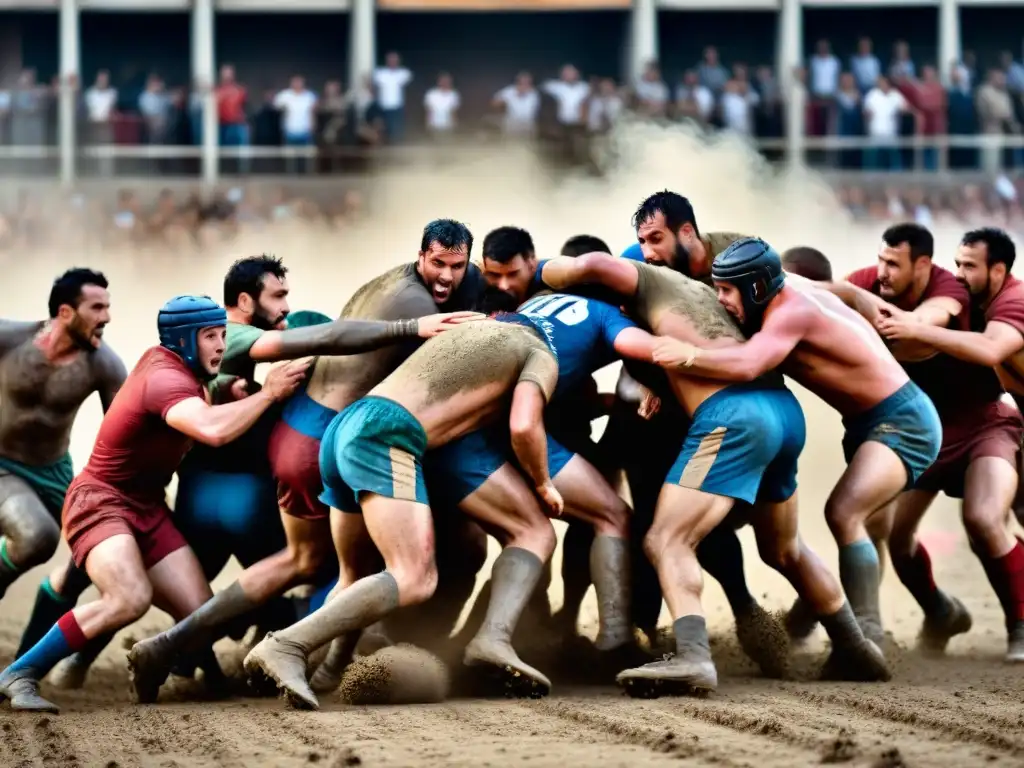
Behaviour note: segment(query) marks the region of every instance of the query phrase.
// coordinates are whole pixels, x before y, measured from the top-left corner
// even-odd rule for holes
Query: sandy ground
[[[889,651],[896,673],[889,685],[828,685],[809,679],[825,648],[820,630],[796,664],[798,679],[781,682],[761,679],[730,642],[730,617],[717,584],[708,583],[705,602],[713,632],[722,687],[709,699],[630,700],[611,688],[569,689],[556,686],[551,697],[541,701],[457,700],[430,706],[348,707],[327,696],[317,714],[288,711],[276,700],[236,699],[228,702],[188,703],[166,695],[158,705],[140,707],[129,704],[123,648],[113,643],[81,692],[43,690],[64,707],[60,716],[22,716],[0,709],[0,767],[57,766],[363,766],[645,765],[687,760],[693,765],[792,766],[840,762],[866,766],[1024,765],[1024,669],[1002,664],[1005,640],[1000,611],[979,565],[969,552],[954,503],[941,498],[924,523],[940,583],[962,598],[975,616],[975,630],[951,643],[948,659],[923,661],[911,651],[921,612],[889,571],[883,580],[884,618],[894,638]],[[567,235],[589,230],[623,246],[630,236],[628,215],[647,192],[701,178],[690,193],[703,228],[759,232],[784,247],[802,242],[827,249],[841,268],[872,264],[879,232],[854,230],[815,179],[765,179],[758,163],[728,146],[707,154],[676,138],[653,137],[631,161],[633,169],[607,182],[578,181],[555,190],[535,167],[518,161],[442,173],[433,167],[419,177],[385,181],[370,205],[395,212],[360,231],[339,235],[296,228],[271,230],[225,252],[173,256],[141,253],[38,254],[10,265],[19,286],[3,315],[20,318],[40,317],[52,276],[74,261],[103,268],[111,278],[115,317],[106,338],[131,365],[155,338],[155,309],[173,293],[202,290],[217,297],[224,270],[233,256],[266,250],[282,255],[293,270],[293,307],[337,311],[356,286],[391,264],[413,258],[423,222],[437,215],[452,215],[471,223],[480,241],[490,227],[513,222],[532,229],[540,251],[551,253]],[[807,538],[834,566],[837,553],[820,514],[827,494],[842,468],[839,418],[801,390],[810,430],[800,472],[802,521]],[[45,568],[20,579],[0,604],[0,665],[9,662]],[[749,531],[743,531],[748,577],[756,594],[771,608],[788,607],[794,595],[780,577],[759,564]],[[88,456],[101,414],[94,398],[83,408],[73,434],[73,455],[79,468]],[[168,623],[155,611],[125,633],[140,637]],[[940,232],[943,263],[949,263],[957,232]],[[223,573],[215,586],[224,587],[232,575]],[[584,610],[595,615],[592,593]],[[605,371],[605,388],[615,376]]]

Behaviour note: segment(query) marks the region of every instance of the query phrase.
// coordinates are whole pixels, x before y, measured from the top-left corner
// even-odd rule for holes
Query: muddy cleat
[[[882,652],[874,642],[866,638],[861,643],[851,646],[833,649],[821,672],[821,679],[828,680],[854,682],[872,682],[887,681],[891,679],[891,674]]]
[[[778,619],[755,602],[747,609],[735,615],[737,638],[744,653],[755,662],[766,678],[781,679],[788,677],[790,669],[789,648],[789,635]]]
[[[506,639],[505,641],[477,637],[466,647],[463,662],[468,667],[483,667],[485,672],[502,688],[505,696],[511,698],[540,698],[549,694],[551,687],[550,680],[540,672],[522,661]]]
[[[948,597],[947,609],[940,615],[926,616],[919,635],[918,644],[921,651],[928,655],[943,655],[950,640],[956,635],[968,632],[972,626],[972,617],[960,600],[954,597]]]
[[[1008,650],[1004,660],[1010,663],[1024,663],[1024,621],[1018,621],[1010,631],[1008,639]]]
[[[62,690],[77,690],[83,687],[91,666],[89,662],[84,659],[80,653],[76,653],[61,661],[50,673],[47,678],[50,685]]]
[[[636,698],[657,698],[661,696],[702,696],[717,689],[717,671],[711,658],[688,659],[683,657],[675,656],[621,672],[616,678],[616,682],[630,696]]]
[[[132,698],[135,702],[144,704],[153,703],[157,700],[161,686],[165,683],[173,665],[173,660],[161,651],[162,642],[159,636],[135,643],[127,655]]]
[[[799,644],[805,642],[813,632],[819,623],[819,618],[809,604],[801,598],[797,598],[786,615],[785,622],[785,628],[791,642]]]
[[[15,711],[59,713],[59,707],[41,696],[39,692],[39,682],[24,672],[8,672],[0,675],[0,702],[5,698],[10,699],[11,709]]]
[[[244,660],[243,666],[250,679],[268,678],[273,681],[289,706],[299,709],[319,710],[319,701],[307,682],[306,673],[307,661],[306,654],[295,644],[278,638],[270,632],[264,639],[251,650]]]

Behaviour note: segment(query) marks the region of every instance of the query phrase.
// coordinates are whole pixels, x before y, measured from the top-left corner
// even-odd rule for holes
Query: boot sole
[[[485,693],[499,693],[506,698],[516,698],[539,699],[547,696],[550,692],[550,686],[527,675],[507,664],[503,665],[485,661],[464,662],[469,667],[480,672],[481,680]]]
[[[170,673],[170,668],[162,676],[158,673],[153,675],[138,666],[138,662],[141,654],[135,654],[134,649],[127,654],[129,677],[129,693],[133,702],[139,704],[154,704],[158,698],[160,689],[165,682]]]
[[[253,658],[250,651],[250,655],[243,664],[251,687],[258,691],[262,687],[269,689],[270,685],[274,687],[278,696],[291,708],[308,711],[319,711],[319,703],[310,702],[296,695],[287,688],[276,674],[265,666],[262,659],[258,655]]]
[[[682,680],[630,677],[616,681],[617,683],[629,697],[641,699],[654,699],[665,696],[706,698],[715,688]]]

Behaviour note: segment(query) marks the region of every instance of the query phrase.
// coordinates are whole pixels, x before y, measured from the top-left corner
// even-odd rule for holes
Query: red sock
[[[1006,582],[1007,598],[1003,606],[1008,626],[1024,620],[1024,544],[1017,538],[1015,544],[1008,554],[998,560],[1001,572]]]
[[[87,639],[83,632],[74,615],[73,611],[69,611],[60,618],[57,623],[72,651],[78,651],[87,644]]]
[[[944,604],[942,593],[938,590],[934,580],[930,556],[922,544],[918,543],[912,556],[899,556],[891,552],[891,560],[898,577],[919,604],[926,615],[931,615],[941,610]]]

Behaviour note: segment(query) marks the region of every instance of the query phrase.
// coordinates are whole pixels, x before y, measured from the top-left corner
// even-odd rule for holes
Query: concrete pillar
[[[193,0],[192,29],[192,63],[193,85],[201,97],[202,110],[201,175],[204,186],[210,188],[216,184],[219,174],[219,128],[213,88],[215,80],[214,25],[214,0]]]
[[[776,68],[778,80],[786,107],[786,157],[791,166],[798,167],[804,165],[804,146],[806,95],[803,85],[796,76],[796,70],[803,65],[803,23],[801,0],[781,0],[777,24]]]
[[[350,15],[350,30],[349,85],[354,86],[361,82],[362,78],[372,73],[377,63],[376,40],[376,6],[374,0],[351,0]]]
[[[658,29],[658,12],[656,0],[633,0],[630,23],[629,60],[628,85],[633,85],[642,74],[646,65],[650,62],[658,59],[659,52]]]
[[[950,76],[953,62],[960,62],[962,55],[962,49],[959,10],[958,0],[940,0],[939,13],[938,69],[943,82],[947,87],[951,85]]]
[[[79,12],[76,0],[61,0],[59,15],[59,63],[60,81],[58,115],[58,128],[60,163],[60,182],[65,187],[70,187],[74,184],[76,173],[76,106],[80,80],[80,45]]]

